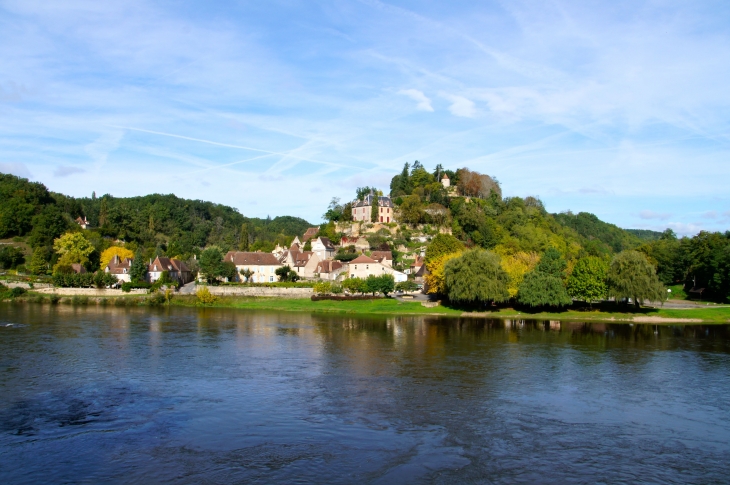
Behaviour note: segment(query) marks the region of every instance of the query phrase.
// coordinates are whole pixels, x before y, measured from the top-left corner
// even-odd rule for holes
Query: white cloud
[[[659,213],[654,211],[648,210],[644,210],[639,213],[639,217],[642,219],[649,220],[657,219],[655,220],[666,220],[670,218],[672,214],[668,213]]]
[[[399,94],[407,96],[417,102],[416,109],[423,111],[433,112],[434,110],[431,104],[431,101],[423,92],[416,89],[407,89],[398,91],[398,95]]]
[[[476,117],[476,108],[474,103],[470,100],[462,96],[447,94],[449,93],[442,93],[441,96],[446,99],[448,99],[452,103],[449,107],[449,111],[455,116],[471,118]]]
[[[21,163],[4,163],[0,162],[0,172],[12,174],[20,177],[27,178],[33,177],[31,173],[28,169],[25,164]]]
[[[66,177],[75,174],[87,172],[85,169],[79,167],[62,165],[56,168],[54,172],[54,177]]]

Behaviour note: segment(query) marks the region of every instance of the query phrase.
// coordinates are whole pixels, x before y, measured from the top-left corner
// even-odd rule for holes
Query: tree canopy
[[[445,285],[446,293],[451,301],[462,303],[477,303],[502,302],[509,299],[508,285],[509,277],[501,267],[499,256],[491,252],[480,249],[473,249],[449,260],[445,266]]]
[[[667,296],[666,290],[657,277],[654,267],[647,260],[644,254],[637,251],[629,250],[617,254],[611,262],[607,275],[608,295],[618,300],[631,298],[637,307],[645,301],[664,301]]]

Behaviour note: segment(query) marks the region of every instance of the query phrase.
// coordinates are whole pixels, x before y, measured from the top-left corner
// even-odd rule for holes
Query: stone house
[[[131,282],[131,276],[130,272],[133,261],[133,259],[128,258],[120,259],[118,255],[115,255],[104,270],[105,273],[115,275],[119,282]]]
[[[75,221],[82,229],[88,229],[90,225],[89,224],[85,216],[83,218],[81,217],[77,217]]]
[[[190,282],[192,279],[192,273],[188,267],[182,261],[165,257],[159,256],[148,265],[148,279],[150,283],[154,283],[155,281],[159,280],[163,272],[167,271],[171,279],[175,280],[183,284]]]
[[[335,252],[335,247],[327,237],[319,237],[312,242],[312,251],[317,254],[320,260],[330,259],[334,258]]]
[[[386,266],[393,267],[393,258],[392,251],[373,251],[370,256],[374,260]]]
[[[341,239],[340,246],[343,247],[354,246],[357,250],[361,251],[368,250],[370,247],[369,243],[364,236],[354,237],[349,237],[343,236]]]
[[[339,261],[329,260],[324,260],[318,262],[315,272],[322,280],[336,281],[339,275],[347,271],[346,265]]]
[[[236,267],[237,281],[245,281],[245,277],[241,273],[241,271],[250,270],[252,274],[248,281],[255,283],[269,283],[278,281],[279,279],[275,272],[279,268],[284,266],[278,257],[270,253],[256,252],[229,251],[224,257],[224,261],[233,263]]]
[[[379,276],[386,274],[392,274],[396,282],[406,281],[407,277],[405,274],[395,270],[391,267],[381,263],[370,257],[362,255],[349,263],[348,273],[350,277],[355,277],[365,279],[370,275]]]
[[[352,219],[356,222],[362,221],[367,222],[377,222],[386,223],[395,222],[394,211],[394,205],[390,198],[385,196],[381,196],[377,197],[378,209],[378,215],[376,220],[372,221],[372,207],[376,197],[374,194],[370,193],[361,200],[353,201],[352,206]]]
[[[315,276],[317,265],[321,260],[317,254],[313,251],[300,251],[297,246],[293,244],[290,250],[286,251],[280,259],[281,265],[287,265],[298,274],[299,278],[312,278]]]

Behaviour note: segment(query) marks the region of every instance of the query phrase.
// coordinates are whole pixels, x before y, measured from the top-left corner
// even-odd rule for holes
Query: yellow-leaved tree
[[[426,284],[427,292],[431,294],[446,294],[445,282],[444,267],[447,261],[461,254],[465,248],[463,244],[452,235],[443,234],[439,234],[432,240],[430,245],[426,248],[426,266],[428,273],[424,278]]]
[[[100,262],[100,269],[104,270],[111,260],[117,255],[122,261],[126,258],[134,259],[134,253],[130,250],[120,246],[111,246],[105,250],[101,253]]]
[[[76,263],[84,265],[89,261],[89,256],[94,250],[93,246],[84,236],[81,232],[69,232],[54,240],[53,249],[61,256],[54,268],[54,272],[63,267],[67,267]]]
[[[501,265],[509,277],[508,291],[510,298],[515,298],[525,275],[534,269],[540,260],[540,256],[534,252],[517,252],[510,255],[502,255],[501,260]]]

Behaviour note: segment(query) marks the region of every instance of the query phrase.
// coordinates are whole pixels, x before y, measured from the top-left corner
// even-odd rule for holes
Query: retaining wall
[[[133,289],[128,293],[122,292],[122,289],[106,289],[84,288],[43,288],[33,290],[40,293],[49,294],[55,294],[63,296],[84,296],[107,297],[131,295],[144,295],[149,292],[145,289]]]
[[[211,294],[221,296],[240,296],[263,297],[273,297],[299,299],[308,299],[314,294],[312,288],[283,288],[261,287],[247,287],[225,286],[207,286]]]

